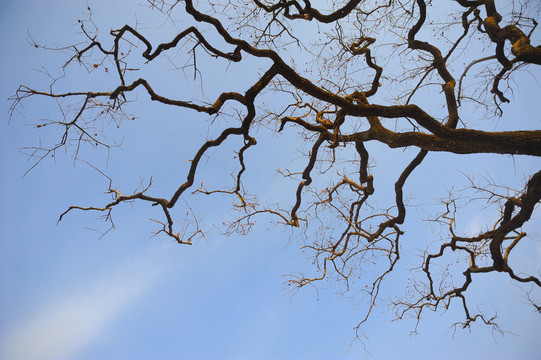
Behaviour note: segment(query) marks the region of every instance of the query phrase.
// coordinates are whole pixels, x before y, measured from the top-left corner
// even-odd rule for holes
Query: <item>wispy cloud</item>
[[[480,233],[484,231],[482,230],[486,227],[486,223],[482,217],[478,215],[474,215],[466,227],[465,232],[466,236],[476,236]]]
[[[0,355],[1,359],[24,360],[71,359],[94,342],[106,329],[129,305],[135,302],[150,291],[155,283],[163,276],[170,267],[163,257],[159,257],[156,253],[127,260],[115,269],[113,273],[103,274],[88,282],[90,285],[82,286],[70,292],[67,297],[49,306],[40,309],[6,336],[0,343]],[[163,251],[157,251],[163,255]]]

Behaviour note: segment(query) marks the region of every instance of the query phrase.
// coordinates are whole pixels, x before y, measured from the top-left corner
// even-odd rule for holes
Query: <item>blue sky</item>
[[[21,83],[45,88],[47,81],[36,68],[57,69],[63,58],[30,46],[29,36],[41,43],[68,43],[77,38],[77,19],[86,16],[86,5],[92,7],[95,20],[105,31],[136,21],[154,27],[160,19],[145,14],[146,7],[135,1],[25,1],[2,1],[1,27],[3,47],[0,53],[2,109],[0,140],[0,184],[0,254],[0,358],[13,360],[58,359],[365,359],[364,345],[354,341],[354,328],[365,311],[358,299],[338,294],[339,289],[331,282],[322,283],[319,291],[304,288],[293,296],[284,286],[284,274],[316,271],[288,230],[284,231],[263,220],[250,236],[221,236],[213,227],[227,217],[228,201],[198,197],[196,204],[211,232],[193,246],[179,246],[163,236],[151,237],[156,228],[147,218],[157,216],[145,203],[119,208],[115,213],[116,229],[103,238],[89,228],[104,228],[98,214],[71,213],[57,226],[58,216],[71,204],[105,203],[107,180],[88,165],[60,152],[22,177],[32,164],[19,149],[38,143],[40,134],[32,125],[34,117],[46,118],[54,115],[54,104],[37,100],[8,123],[9,98]],[[497,312],[506,335],[495,334],[488,328],[476,323],[470,331],[451,331],[450,324],[461,319],[459,309],[425,314],[415,336],[410,335],[416,324],[412,319],[392,323],[393,313],[382,304],[364,328],[366,349],[377,359],[469,358],[486,359],[536,359],[541,351],[541,318],[528,306],[521,290],[502,276],[490,275],[470,290],[474,301],[489,312]],[[198,124],[206,118],[192,113],[156,107],[141,97],[136,120],[124,124],[110,135],[122,140],[122,146],[108,154],[83,153],[80,157],[101,167],[127,192],[153,177],[156,191],[167,191],[184,179],[187,162],[206,135]],[[448,188],[465,183],[463,172],[478,171],[518,186],[541,165],[540,159],[430,154],[407,190],[414,203],[430,205],[410,209],[405,248],[415,255],[441,235],[421,220]],[[259,183],[254,188],[273,200],[291,201],[282,185],[277,185],[272,170],[287,163],[283,159],[295,149],[287,132],[284,137],[261,138],[253,157],[267,155],[247,177]],[[517,104],[507,108],[528,127],[539,128],[541,109],[538,85],[533,77],[527,76],[516,94]],[[528,230],[537,241],[517,251],[517,261],[526,268],[537,269],[541,255],[541,215],[538,209]],[[206,182],[229,177],[225,152],[216,151],[201,173]],[[373,144],[378,169],[411,157],[412,152],[393,151]],[[464,214],[462,228],[474,233],[495,215],[489,210]],[[385,296],[403,290],[409,276],[407,257],[396,274],[385,284]],[[155,75],[161,89],[189,96],[174,72],[166,71]],[[250,84],[258,69],[247,68],[247,75],[227,84],[240,91]],[[217,87],[204,90],[208,99],[223,89]],[[423,188],[422,195],[415,191],[416,186]]]

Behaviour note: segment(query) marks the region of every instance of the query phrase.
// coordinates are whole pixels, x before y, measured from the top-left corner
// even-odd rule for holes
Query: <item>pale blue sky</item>
[[[63,58],[29,46],[29,33],[39,43],[65,44],[77,38],[77,19],[86,16],[87,3],[93,10],[95,21],[107,31],[136,21],[156,26],[157,18],[146,15],[137,1],[1,1],[0,29],[3,36],[0,58],[2,112],[0,138],[0,200],[0,320],[0,358],[8,360],[127,359],[362,359],[366,355],[361,344],[354,341],[354,328],[365,311],[357,300],[339,295],[333,283],[323,283],[319,292],[304,288],[293,296],[284,289],[282,274],[316,270],[294,240],[288,240],[289,231],[269,231],[271,224],[263,222],[250,236],[223,237],[215,230],[193,246],[178,246],[165,236],[150,238],[156,226],[147,218],[159,215],[145,203],[119,208],[115,215],[116,229],[103,238],[86,228],[102,226],[97,214],[72,213],[57,227],[57,218],[69,205],[105,201],[106,180],[83,162],[74,165],[70,154],[59,153],[56,159],[47,160],[22,178],[31,165],[18,149],[38,143],[40,134],[31,124],[34,116],[45,118],[53,115],[53,103],[37,101],[8,124],[8,100],[20,83],[44,88],[47,83],[38,69],[43,66],[55,71]],[[503,337],[476,323],[470,331],[449,331],[450,325],[463,315],[453,307],[447,313],[426,313],[415,336],[409,336],[416,323],[410,319],[393,323],[391,310],[381,305],[365,327],[367,349],[377,359],[537,359],[541,351],[541,318],[526,303],[519,288],[502,275],[492,275],[479,282],[470,290],[477,304],[490,312],[497,311],[503,329],[510,332]],[[153,176],[156,190],[166,192],[184,178],[188,161],[206,134],[197,123],[206,119],[202,115],[151,106],[147,100],[140,98],[142,105],[137,111],[138,120],[125,124],[113,135],[123,140],[122,148],[112,151],[106,167],[104,154],[83,153],[82,158],[103,167],[126,192]],[[430,154],[407,190],[416,203],[431,204],[453,186],[465,183],[463,173],[482,167],[481,175],[489,175],[518,184],[541,165],[540,159]],[[246,175],[256,181],[264,196],[287,201],[291,199],[275,182],[272,171],[292,149],[286,136],[260,140],[255,155],[270,155],[256,165],[258,170]],[[403,251],[418,255],[431,240],[437,241],[440,235],[420,220],[431,208],[427,206],[410,209]],[[529,76],[517,96],[523,102],[508,108],[528,126],[539,128],[541,109],[538,84]],[[541,255],[541,215],[538,210],[528,230],[538,241],[517,255],[526,268],[538,266]],[[199,197],[196,204],[210,229],[227,215],[228,202]],[[378,168],[411,157],[412,152],[390,151],[386,147],[373,145]],[[385,297],[404,289],[410,264],[406,258],[384,289]],[[230,170],[221,165],[220,150],[201,172],[211,179],[228,178]],[[180,96],[190,96],[169,70],[155,76],[164,91],[178,91]],[[464,215],[462,228],[473,232],[490,219],[490,211]],[[252,81],[248,76],[227,84],[241,91]],[[208,97],[223,88],[218,87],[205,90]]]

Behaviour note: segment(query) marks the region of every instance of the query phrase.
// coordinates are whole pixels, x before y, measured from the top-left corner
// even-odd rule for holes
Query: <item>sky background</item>
[[[8,120],[9,99],[21,83],[46,88],[47,82],[39,68],[57,69],[64,58],[30,46],[29,38],[48,44],[67,44],[78,38],[77,19],[88,16],[85,8],[90,6],[103,34],[126,23],[159,24],[159,17],[147,14],[145,6],[135,1],[1,1],[0,25],[3,36],[0,58],[2,111],[0,137],[0,255],[0,359],[20,360],[75,359],[356,359],[367,357],[366,350],[377,359],[469,358],[486,359],[537,359],[541,350],[541,317],[530,308],[521,290],[502,275],[489,275],[470,290],[473,299],[489,313],[497,311],[502,328],[508,331],[504,337],[477,323],[470,330],[453,332],[450,326],[463,318],[459,310],[425,314],[414,337],[415,320],[394,321],[390,309],[380,305],[364,328],[366,349],[354,339],[354,328],[365,311],[358,299],[340,295],[334,283],[323,283],[318,291],[307,288],[292,295],[284,285],[284,275],[303,271],[315,273],[311,262],[288,233],[263,222],[251,235],[223,237],[215,230],[192,246],[180,246],[164,236],[151,237],[156,228],[148,218],[155,215],[146,203],[118,208],[114,217],[117,229],[103,237],[88,228],[103,228],[98,214],[71,213],[57,226],[58,216],[72,204],[106,203],[107,180],[88,165],[60,152],[22,177],[32,164],[19,148],[38,144],[40,133],[31,125],[35,118],[54,117],[54,104],[37,99],[25,103],[25,111]],[[122,147],[111,152],[108,163],[106,154],[82,153],[81,158],[104,168],[127,193],[153,176],[156,190],[165,193],[183,181],[188,161],[205,134],[190,135],[203,117],[153,106],[142,95],[135,119],[110,136],[122,138]],[[466,183],[464,174],[484,166],[480,172],[521,187],[526,177],[539,169],[541,160],[532,158],[430,154],[407,188],[417,205],[445,195],[446,189]],[[272,175],[262,177],[263,170],[278,167],[291,149],[287,132],[284,137],[261,138],[255,155],[271,152],[269,157],[257,162],[247,179],[259,180],[267,198],[291,200]],[[518,102],[507,109],[524,123],[524,127],[539,128],[541,109],[538,85],[533,77],[525,76],[515,96]],[[420,220],[431,209],[429,205],[413,207],[408,215],[404,251],[419,255],[423,245],[439,239],[439,232]],[[515,261],[526,269],[538,269],[541,252],[541,216],[538,208],[527,231],[538,241],[517,250]],[[202,216],[211,229],[227,215],[228,201],[198,198]],[[372,144],[380,169],[412,157],[413,152],[392,151]],[[231,170],[221,165],[222,151],[216,151],[201,173],[204,179],[223,179]],[[407,258],[383,289],[385,297],[402,290],[409,276]],[[462,228],[473,233],[494,216],[490,209],[464,215]],[[170,70],[156,75],[156,82],[166,91],[180,91],[180,97],[187,96]],[[248,76],[228,85],[243,90],[253,79]],[[206,89],[209,98],[222,89]],[[390,185],[397,176],[388,176]]]

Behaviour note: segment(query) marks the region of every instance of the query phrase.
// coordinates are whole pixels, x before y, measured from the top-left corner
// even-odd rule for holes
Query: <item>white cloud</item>
[[[71,291],[69,296],[49,306],[38,309],[37,313],[22,323],[0,342],[0,355],[1,359],[24,360],[72,359],[78,353],[97,340],[111,322],[130,305],[149,292],[160,277],[170,267],[168,262],[164,261],[166,256],[161,257],[154,253],[128,260],[117,268],[114,273],[105,274],[92,281],[86,282],[91,284]],[[162,251],[157,252],[164,256]]]
[[[494,207],[489,209],[485,209],[474,214],[473,215],[468,213],[465,214],[464,219],[465,221],[469,216],[469,221],[466,226],[464,231],[466,236],[476,236],[480,234],[489,230],[499,218],[499,212],[498,208]]]
[[[465,234],[467,236],[476,236],[483,232],[484,228],[486,228],[486,222],[478,215],[474,215],[466,227]]]

